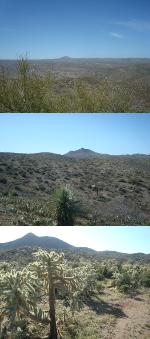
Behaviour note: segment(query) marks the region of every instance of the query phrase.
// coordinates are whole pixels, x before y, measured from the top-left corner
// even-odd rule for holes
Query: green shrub
[[[145,269],[142,274],[141,281],[141,282],[144,287],[150,287],[150,269]]]

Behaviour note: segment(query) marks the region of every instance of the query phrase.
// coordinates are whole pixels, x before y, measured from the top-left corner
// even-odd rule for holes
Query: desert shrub
[[[5,178],[0,178],[0,183],[5,184],[7,184],[7,179]]]
[[[52,76],[48,73],[44,78],[36,72],[31,72],[30,67],[28,60],[23,58],[24,59],[19,60],[17,64],[17,74],[15,78],[10,78],[9,74],[7,74],[5,70],[2,71],[0,77],[0,93],[1,111],[5,110],[7,112],[11,111],[12,112],[34,112],[48,111],[48,107],[47,104],[50,104],[50,98],[49,99],[49,103],[47,103],[47,94],[48,92],[50,97],[50,91],[52,82]]]
[[[101,281],[97,281],[96,284],[96,289],[99,293],[103,291],[104,287],[104,286]]]
[[[137,84],[121,80],[119,82],[114,79],[114,81],[109,79],[105,80],[99,79],[95,76],[75,78],[71,80],[69,78],[56,80],[50,71],[42,75],[36,70],[31,69],[29,61],[23,57],[17,64],[17,68],[15,76],[12,77],[5,69],[2,69],[0,75],[0,111],[3,112],[130,112],[149,112],[150,103],[149,100],[149,84],[145,85],[141,84],[141,88],[139,91]]]
[[[114,271],[115,273],[117,269],[118,271],[118,267],[116,262],[112,261],[108,261],[110,260],[106,261],[105,261],[101,263],[97,269],[97,279],[100,281],[106,279],[110,279],[113,277]]]
[[[131,294],[136,293],[141,283],[141,278],[140,280],[141,272],[141,267],[137,265],[125,264],[124,266],[123,264],[122,270],[117,272],[117,271],[113,273],[114,284],[120,291],[124,293]]]
[[[142,273],[141,276],[141,284],[145,287],[150,287],[150,268],[145,268]]]

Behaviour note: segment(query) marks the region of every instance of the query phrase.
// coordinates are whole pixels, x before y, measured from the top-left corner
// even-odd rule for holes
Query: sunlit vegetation
[[[15,74],[10,73],[5,66],[1,67],[0,80],[0,112],[150,112],[150,99],[149,94],[150,86],[148,80],[143,80],[145,73],[145,67],[143,66],[143,77],[140,79],[133,78],[122,80],[122,72],[118,74],[117,69],[115,74],[115,68],[112,73],[107,72],[109,76],[104,76],[101,78],[93,73],[76,77],[72,77],[58,78],[55,76],[55,72],[49,71],[41,72],[37,69],[33,69],[30,62],[26,59],[20,59],[17,64],[17,68]],[[124,72],[128,74],[133,73],[130,65],[129,70],[126,65]]]
[[[60,224],[87,225],[150,225],[150,158],[148,155],[118,156],[102,156],[94,158],[76,159],[65,156],[47,153],[37,154],[24,154],[0,153],[0,225],[56,225]]]
[[[6,258],[0,261],[0,332],[1,338],[6,338],[10,339],[17,338],[42,338],[57,339],[64,338],[68,339],[79,338],[91,338],[95,339],[108,337],[115,338],[116,330],[120,328],[120,336],[124,329],[119,325],[126,319],[131,323],[127,331],[129,337],[134,338],[135,330],[137,334],[137,338],[148,337],[148,325],[149,310],[150,264],[142,262],[131,262],[107,259],[103,261],[93,256],[94,255],[65,251],[65,254],[60,252],[41,250],[22,249],[22,251],[6,252],[0,255]],[[134,315],[134,323],[130,312],[130,308]],[[12,255],[16,253],[17,257],[17,261]],[[138,302],[139,312],[137,312],[137,304]],[[129,309],[125,306],[129,304]]]

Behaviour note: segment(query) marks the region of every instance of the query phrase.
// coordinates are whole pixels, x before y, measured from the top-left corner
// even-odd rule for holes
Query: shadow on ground
[[[89,299],[85,301],[85,303],[88,307],[94,311],[99,315],[104,314],[109,314],[114,316],[118,318],[127,318],[127,316],[122,310],[120,306],[121,305],[112,305],[111,303],[107,303],[101,300],[94,300],[91,298],[87,298]]]

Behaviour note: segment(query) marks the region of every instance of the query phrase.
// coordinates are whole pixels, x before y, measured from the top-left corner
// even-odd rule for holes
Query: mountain
[[[37,236],[32,233],[29,233],[27,234],[21,238],[17,239],[16,240],[4,243],[0,243],[0,251],[6,250],[10,250],[25,247],[37,247],[51,249],[57,249],[64,250],[66,249],[71,250],[75,248],[72,245],[68,244],[65,242],[54,237],[50,237],[46,236],[40,237]]]
[[[82,159],[86,158],[97,157],[101,156],[101,154],[95,152],[89,149],[81,148],[79,149],[74,151],[70,151],[64,155],[68,157],[78,158],[82,158]]]
[[[4,243],[0,243],[0,259],[3,254],[7,253],[7,251],[22,250],[26,251],[27,248],[27,254],[28,252],[28,248],[30,248],[31,253],[32,249],[39,248],[62,251],[65,250],[73,252],[95,256],[97,259],[104,260],[111,259],[122,260],[145,261],[149,262],[150,260],[150,254],[138,253],[128,254],[115,251],[98,251],[85,247],[79,247],[73,246],[57,238],[53,237],[45,236],[39,237],[33,234],[33,233],[29,233],[24,236],[16,240]]]

